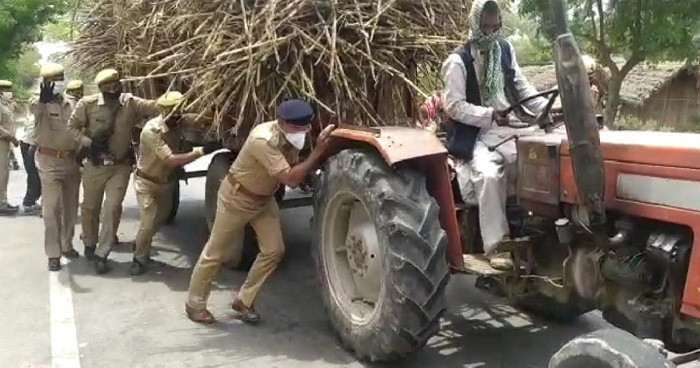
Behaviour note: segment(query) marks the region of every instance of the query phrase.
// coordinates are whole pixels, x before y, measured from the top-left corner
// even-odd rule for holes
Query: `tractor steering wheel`
[[[553,105],[559,94],[558,88],[556,87],[543,91],[520,100],[503,111],[504,115],[508,115],[517,108],[522,106],[525,103],[536,98],[543,97],[549,95],[551,95],[547,104],[541,113],[537,115],[533,123],[509,123],[508,126],[515,129],[525,128],[536,125],[543,129],[554,124],[553,123],[550,114]]]
[[[527,128],[536,125],[546,131],[550,131],[554,126],[550,113],[553,105],[559,93],[557,87],[538,93],[521,100],[507,108],[504,112],[507,116],[516,108],[533,99],[547,95],[551,95],[551,96],[547,104],[543,110],[536,118],[532,124],[526,123],[509,123],[508,126],[516,129]],[[493,145],[488,146],[489,151],[493,152],[499,147],[507,142],[518,138],[518,134],[514,134]]]

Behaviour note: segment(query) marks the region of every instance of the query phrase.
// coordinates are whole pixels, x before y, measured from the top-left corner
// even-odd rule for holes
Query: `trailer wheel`
[[[180,181],[176,180],[173,185],[171,196],[171,203],[172,205],[170,211],[166,220],[166,224],[172,224],[177,214],[179,208],[180,198]]]
[[[548,368],[675,368],[676,365],[666,360],[657,348],[624,331],[617,329],[603,329],[574,339],[562,347],[550,360]]]
[[[314,197],[313,250],[323,301],[333,326],[344,346],[355,352],[360,359],[371,361],[385,361],[398,359],[423,347],[429,338],[439,330],[439,322],[446,308],[444,291],[449,279],[446,257],[446,233],[441,229],[438,219],[439,208],[435,200],[428,194],[424,175],[409,168],[391,169],[377,153],[359,150],[345,150],[328,160],[327,169],[322,175]]]
[[[207,227],[209,233],[211,232],[216,214],[218,193],[221,183],[225,178],[235,157],[232,152],[220,152],[213,157],[209,165],[206,177],[205,190],[205,200]],[[228,260],[225,264],[226,267],[237,270],[249,270],[256,258],[259,250],[253,229],[249,224],[245,230],[243,236],[235,241],[236,244],[232,245],[235,249],[240,249],[240,262],[236,264]]]

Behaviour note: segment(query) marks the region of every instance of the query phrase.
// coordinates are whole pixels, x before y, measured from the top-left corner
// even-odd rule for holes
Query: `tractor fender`
[[[330,134],[340,141],[333,144],[332,151],[353,147],[357,143],[372,146],[390,167],[398,163],[408,163],[425,174],[427,190],[440,206],[439,220],[448,237],[447,259],[452,272],[463,270],[464,266],[460,234],[450,176],[447,162],[448,156],[446,148],[438,137],[433,133],[426,130],[406,127],[382,127],[372,128],[341,125]]]
[[[373,146],[390,166],[399,162],[431,156],[442,155],[446,157],[447,150],[440,140],[434,133],[424,130],[406,127],[382,127],[372,128],[341,125],[331,133],[331,137],[341,138],[345,140],[360,142]]]

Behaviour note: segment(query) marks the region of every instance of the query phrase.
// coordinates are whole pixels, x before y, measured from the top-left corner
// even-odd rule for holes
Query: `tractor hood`
[[[700,134],[644,131],[600,131],[600,147],[603,159],[607,161],[615,161],[655,166],[700,169]],[[570,156],[568,139],[562,138],[561,153],[564,156]]]

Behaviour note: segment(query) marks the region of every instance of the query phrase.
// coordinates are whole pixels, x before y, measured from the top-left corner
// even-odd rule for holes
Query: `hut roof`
[[[626,77],[621,87],[620,96],[623,103],[631,105],[644,105],[645,101],[656,91],[670,83],[674,78],[684,73],[694,74],[698,72],[698,66],[674,62],[667,62],[654,65],[647,64],[636,66]],[[556,85],[556,80],[555,69],[553,65],[547,65],[543,66],[526,66],[522,67],[522,71],[527,80],[539,90],[550,88]]]

